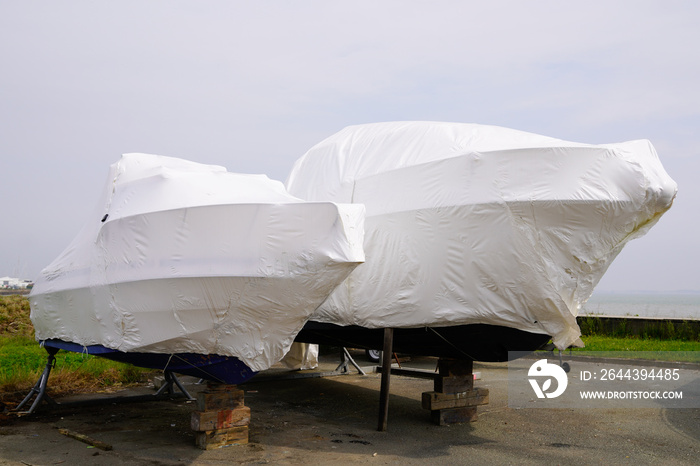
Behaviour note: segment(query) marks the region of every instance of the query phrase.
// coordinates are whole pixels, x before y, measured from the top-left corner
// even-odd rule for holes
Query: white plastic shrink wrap
[[[366,259],[314,314],[312,320],[343,325],[357,325],[369,328],[439,326],[478,323],[500,325],[552,336],[559,349],[582,342],[575,317],[612,261],[627,241],[645,233],[671,205],[677,190],[675,183],[665,172],[652,145],[645,140],[603,145],[580,144],[498,127],[469,124],[426,122],[391,122],[348,127],[312,148],[296,162],[286,184],[290,193],[306,200],[364,204],[366,208],[365,251]]]
[[[58,258],[43,270],[30,296],[32,318],[38,340],[59,339],[84,345],[96,344],[123,351],[170,353],[184,352],[236,356],[253,370],[263,370],[281,359],[310,315],[364,258],[362,246],[364,206],[358,205],[337,205],[328,201],[306,203],[286,193],[283,184],[261,175],[242,175],[227,172],[223,167],[204,165],[173,158],[142,154],[128,154],[112,167],[101,201],[78,236]]]

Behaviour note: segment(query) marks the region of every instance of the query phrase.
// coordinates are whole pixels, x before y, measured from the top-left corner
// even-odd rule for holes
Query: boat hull
[[[530,353],[545,345],[552,338],[548,335],[533,333],[507,327],[484,324],[473,324],[443,327],[394,328],[393,351],[404,354],[431,356],[489,362],[501,362]],[[358,326],[344,326],[309,321],[295,339],[298,342],[357,348],[383,350],[384,329],[366,328]]]
[[[94,345],[84,346],[74,343],[53,339],[41,341],[42,346],[62,350],[93,355],[120,362],[146,368],[168,371],[200,378],[214,382],[226,384],[241,384],[258,373],[252,370],[237,358],[212,354],[180,353],[169,354],[159,353],[124,352],[108,348],[101,345]]]

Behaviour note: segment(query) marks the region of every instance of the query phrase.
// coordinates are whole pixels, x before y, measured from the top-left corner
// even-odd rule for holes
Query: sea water
[[[650,293],[602,293],[595,293],[584,305],[580,315],[629,316],[667,318],[700,320],[700,292]]]

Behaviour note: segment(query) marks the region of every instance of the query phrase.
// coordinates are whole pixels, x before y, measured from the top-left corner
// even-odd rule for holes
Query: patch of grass
[[[585,348],[572,348],[561,353],[565,360],[568,355],[600,358],[649,360],[700,364],[700,342],[693,342],[672,340],[646,339],[635,337],[615,337],[594,335],[596,336],[582,336]],[[539,351],[535,353],[543,357],[552,357],[552,351]],[[554,356],[558,357],[555,349]]]
[[[681,321],[646,319],[611,319],[604,316],[578,316],[577,321],[583,335],[608,336],[624,338],[632,336],[636,336],[647,339],[694,341],[700,341],[700,322],[685,320]]]
[[[28,299],[24,296],[16,295],[0,296],[0,335],[5,336],[18,336],[33,337],[34,331],[30,318],[30,307]]]
[[[581,329],[585,348],[579,348],[572,350],[581,354],[588,352],[594,352],[599,357],[618,357],[646,359],[669,360],[683,362],[700,362],[700,326],[697,321],[646,320],[610,319],[603,316],[584,316],[577,319]]]
[[[573,351],[617,351],[650,352],[670,352],[675,351],[692,352],[700,352],[700,342],[696,341],[667,340],[643,338],[623,337],[614,337],[595,335],[581,337],[585,344],[585,348],[577,348]]]
[[[34,339],[34,330],[29,317],[29,302],[25,296],[0,296],[0,401],[10,405],[19,402],[37,382],[47,363],[47,353]],[[108,390],[140,382],[150,370],[89,355],[63,351],[59,351],[56,356],[56,364],[50,375],[49,391],[52,396],[62,396],[77,393],[101,391]]]
[[[568,355],[602,358],[623,359],[634,359],[679,362],[686,362],[700,364],[700,342],[694,341],[687,341],[648,339],[636,337],[615,337],[595,335],[593,336],[582,336],[585,348],[572,348],[563,352],[564,359]],[[551,356],[551,351],[538,351],[537,354]]]
[[[700,342],[692,341],[649,339],[630,337],[611,337],[594,335],[596,336],[581,337],[585,344],[585,348],[574,348],[571,353],[575,355],[609,358],[642,359],[664,361],[700,363]]]

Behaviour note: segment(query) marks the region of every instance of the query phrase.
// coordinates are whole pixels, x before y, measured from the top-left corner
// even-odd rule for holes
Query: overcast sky
[[[92,209],[106,179],[108,167],[126,152],[147,152],[221,165],[237,173],[262,173],[284,182],[293,162],[315,143],[351,124],[398,120],[430,120],[493,124],[583,143],[609,143],[642,138],[652,140],[666,169],[680,186],[675,205],[646,236],[627,245],[601,282],[598,291],[700,289],[698,233],[700,157],[700,2],[692,1],[520,1],[500,2],[438,1],[268,1],[264,2],[202,1],[37,2],[0,0],[0,274],[32,279],[68,245]]]

